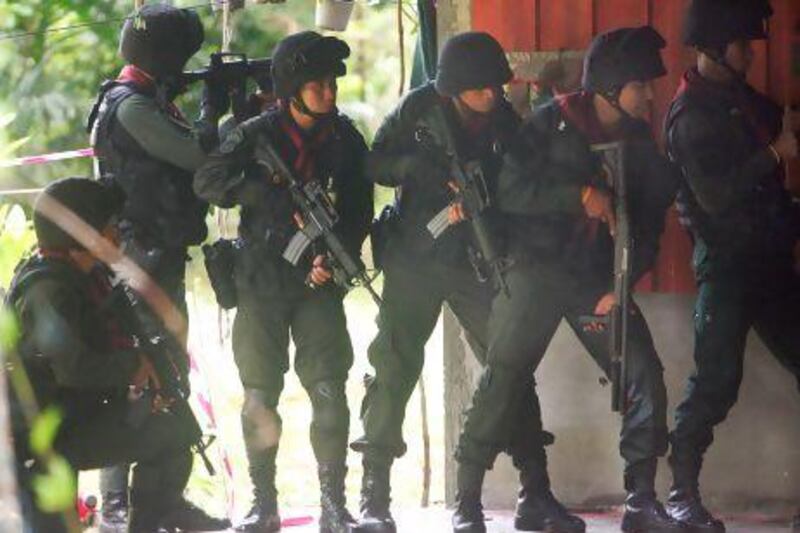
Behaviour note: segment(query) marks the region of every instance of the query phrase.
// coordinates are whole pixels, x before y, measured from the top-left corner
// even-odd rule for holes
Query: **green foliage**
[[[75,504],[77,492],[77,480],[74,472],[67,461],[61,456],[54,455],[46,462],[45,473],[35,475],[32,481],[33,489],[36,497],[37,505],[41,510],[51,513],[72,510]]]
[[[33,423],[30,433],[30,443],[31,451],[38,456],[44,456],[50,452],[62,420],[61,412],[57,408],[49,407],[38,414]]]
[[[43,466],[43,472],[34,476],[32,483],[36,498],[38,507],[46,512],[56,512],[70,510],[74,505],[77,492],[77,480],[73,469],[63,456],[54,453],[53,446],[60,426],[62,422],[62,415],[57,408],[49,407],[37,415],[32,424],[30,435],[30,448]]]
[[[0,356],[15,349],[19,340],[20,334],[18,321],[15,314],[0,306]]]
[[[35,243],[35,235],[32,228],[32,224],[21,206],[14,204],[0,204],[0,287],[7,287],[13,275],[13,271],[19,260]]]

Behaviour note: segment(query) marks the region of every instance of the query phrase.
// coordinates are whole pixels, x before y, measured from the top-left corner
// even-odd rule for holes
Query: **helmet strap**
[[[290,101],[296,108],[300,113],[310,117],[316,120],[322,120],[328,118],[336,113],[336,108],[330,112],[326,113],[320,113],[311,111],[298,91],[295,95],[291,97]]]
[[[621,122],[625,122],[630,120],[634,120],[632,116],[621,106],[619,99],[622,91],[622,87],[615,87],[609,90],[599,93],[607,102],[622,115]]]
[[[729,64],[725,58],[724,51],[720,51],[719,49],[702,47],[697,49],[711,59],[715,63],[724,69],[732,77],[735,82],[746,82],[746,74],[740,72],[736,70]]]

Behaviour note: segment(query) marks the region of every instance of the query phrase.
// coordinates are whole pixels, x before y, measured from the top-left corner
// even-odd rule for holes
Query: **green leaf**
[[[0,353],[10,351],[15,349],[19,340],[20,334],[20,330],[17,318],[15,314],[9,310],[3,307],[0,307]]]
[[[33,423],[30,434],[30,444],[32,452],[36,455],[42,457],[52,450],[52,446],[55,440],[62,418],[59,409],[51,406],[40,413],[36,418]]]
[[[68,510],[75,505],[77,490],[77,479],[70,465],[62,456],[54,455],[48,460],[45,474],[38,474],[33,477],[32,483],[38,507],[43,511],[51,513]]]

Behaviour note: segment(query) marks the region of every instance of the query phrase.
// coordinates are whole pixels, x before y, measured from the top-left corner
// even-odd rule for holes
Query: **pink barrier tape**
[[[314,522],[314,518],[310,516],[302,516],[298,517],[294,517],[285,519],[282,520],[281,525],[283,527],[297,527],[306,525],[310,524]]]
[[[79,158],[94,157],[94,151],[92,147],[82,149],[32,156],[28,156],[5,160],[0,160],[0,168],[9,168],[44,164],[57,161]]]
[[[191,381],[195,390],[192,395],[206,419],[211,430],[218,435],[219,429],[213,406],[209,384],[205,374],[194,356],[189,354]],[[218,458],[222,464],[223,482],[227,500],[228,516],[232,516],[235,506],[235,495],[233,470],[228,451],[219,438],[215,444],[218,454]]]

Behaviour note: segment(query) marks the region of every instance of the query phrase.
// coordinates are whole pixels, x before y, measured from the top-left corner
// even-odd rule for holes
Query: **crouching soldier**
[[[125,197],[117,190],[90,179],[68,178],[48,185],[34,212],[34,227],[39,247],[33,256],[18,266],[6,302],[19,321],[21,336],[10,367],[11,383],[20,383],[19,374],[27,374],[38,406],[58,409],[63,417],[53,446],[76,471],[94,469],[122,463],[135,463],[131,488],[131,512],[129,531],[139,533],[180,530],[202,531],[223,530],[230,522],[210,517],[182,497],[193,465],[190,447],[196,439],[194,422],[177,411],[146,406],[143,414],[128,392],[159,388],[160,378],[149,359],[140,352],[109,301],[111,288],[108,268],[39,209],[44,199],[57,202],[80,218],[111,243],[117,243],[115,222]],[[33,532],[49,533],[68,530],[58,517],[38,511],[32,499],[31,480],[43,467],[29,446],[29,427],[23,415],[30,406],[25,395],[12,393],[11,400],[16,457],[26,517]]]
[[[676,410],[670,459],[674,481],[667,508],[671,515],[693,531],[724,532],[724,524],[705,508],[700,497],[699,478],[704,455],[713,440],[713,428],[723,421],[736,402],[743,375],[744,356],[747,334],[753,328],[780,363],[800,380],[800,210],[785,187],[784,163],[797,157],[799,151],[790,114],[783,117],[781,107],[745,82],[754,56],[752,41],[766,38],[767,21],[773,12],[767,0],[694,0],[685,20],[684,43],[698,50],[696,66],[687,71],[666,119],[667,145],[671,156],[682,167],[684,176],[677,202],[685,223],[689,226],[694,242],[694,270],[699,289],[695,306],[695,371],[689,379],[686,396]]]
[[[506,219],[512,266],[507,275],[509,292],[496,294],[490,319],[488,363],[472,401],[457,450],[458,470],[458,506],[454,519],[455,531],[485,532],[479,499],[484,473],[511,438],[516,420],[510,415],[527,392],[524,378],[537,368],[563,317],[604,372],[610,373],[609,332],[596,323],[585,328],[582,317],[607,314],[615,303],[613,291],[614,219],[599,159],[591,150],[591,144],[625,141],[627,146],[628,213],[634,242],[632,284],[654,265],[666,211],[673,201],[677,183],[676,171],[658,151],[646,120],[652,95],[651,81],[666,73],[659,53],[666,43],[652,27],[620,29],[597,37],[588,51],[584,66],[583,91],[559,98],[540,109],[522,126],[520,144],[512,149],[499,179],[498,208]],[[622,423],[620,451],[625,461],[624,484],[628,493],[622,527],[625,532],[668,532],[681,530],[657,501],[654,485],[658,458],[667,451],[666,395],[661,366],[647,323],[633,301],[630,305],[625,414]],[[558,197],[541,193],[550,181],[563,183]]]
[[[275,481],[281,419],[276,410],[289,366],[289,336],[296,346],[294,367],[312,403],[311,441],[318,466],[321,505],[320,532],[348,531],[354,521],[346,508],[344,490],[349,422],[345,385],[353,355],[343,305],[344,292],[333,281],[324,246],[316,242],[295,266],[282,257],[292,237],[297,233],[300,207],[295,203],[286,180],[260,163],[259,146],[271,146],[301,183],[319,182],[329,195],[340,218],[334,229],[352,257],[359,257],[373,214],[372,186],[363,175],[366,143],[350,121],[336,110],[337,78],[345,74],[349,48],[343,41],[308,31],[288,36],[277,45],[272,56],[272,73],[279,106],[233,129],[195,176],[195,191],[210,202],[223,207],[242,206],[239,234],[243,244],[237,255],[236,272],[238,307],[233,334],[233,352],[244,388],[242,424],[254,494],[253,508],[237,530],[252,532],[276,531],[280,528]]]
[[[89,119],[89,126],[100,173],[116,182],[127,194],[120,220],[121,235],[128,254],[145,268],[186,319],[185,270],[189,246],[198,245],[205,239],[207,204],[194,194],[192,188],[193,173],[205,159],[205,153],[217,143],[216,126],[219,117],[227,109],[227,96],[215,87],[207,87],[203,100],[201,119],[193,126],[183,116],[173,100],[184,90],[181,74],[186,63],[201,47],[204,37],[203,27],[197,14],[190,9],[180,9],[164,4],[151,3],[144,6],[125,22],[120,35],[120,53],[126,64],[117,79],[104,83]],[[102,533],[121,533],[124,529],[127,510],[127,491],[128,469],[122,466],[105,470],[101,473],[102,509],[100,527]]]
[[[490,204],[494,198],[497,174],[520,121],[504,97],[503,87],[513,76],[501,45],[489,33],[469,32],[452,37],[443,47],[436,81],[410,92],[381,126],[368,159],[368,174],[374,182],[399,189],[395,216],[389,220],[381,246],[384,275],[383,302],[378,319],[379,331],[368,351],[376,374],[369,382],[361,413],[366,434],[351,445],[363,454],[364,476],[362,484],[360,531],[394,532],[396,528],[390,512],[390,471],[393,461],[405,453],[402,429],[407,403],[419,378],[425,358],[424,350],[445,301],[466,331],[473,351],[481,363],[485,360],[487,323],[496,280],[479,278],[476,270],[486,267],[476,255],[477,245],[468,216],[490,217],[492,212],[470,213],[454,193],[457,188],[451,158],[457,152],[461,164],[479,162]],[[528,374],[526,399],[514,437],[507,449],[520,473],[522,488],[518,507],[517,526],[524,529],[558,526],[569,531],[584,531],[582,519],[569,514],[551,494],[546,478],[544,447],[553,437],[542,430],[538,402],[533,385],[533,373]],[[448,208],[450,227],[434,239],[429,223]],[[455,146],[448,146],[446,129],[451,130]]]

